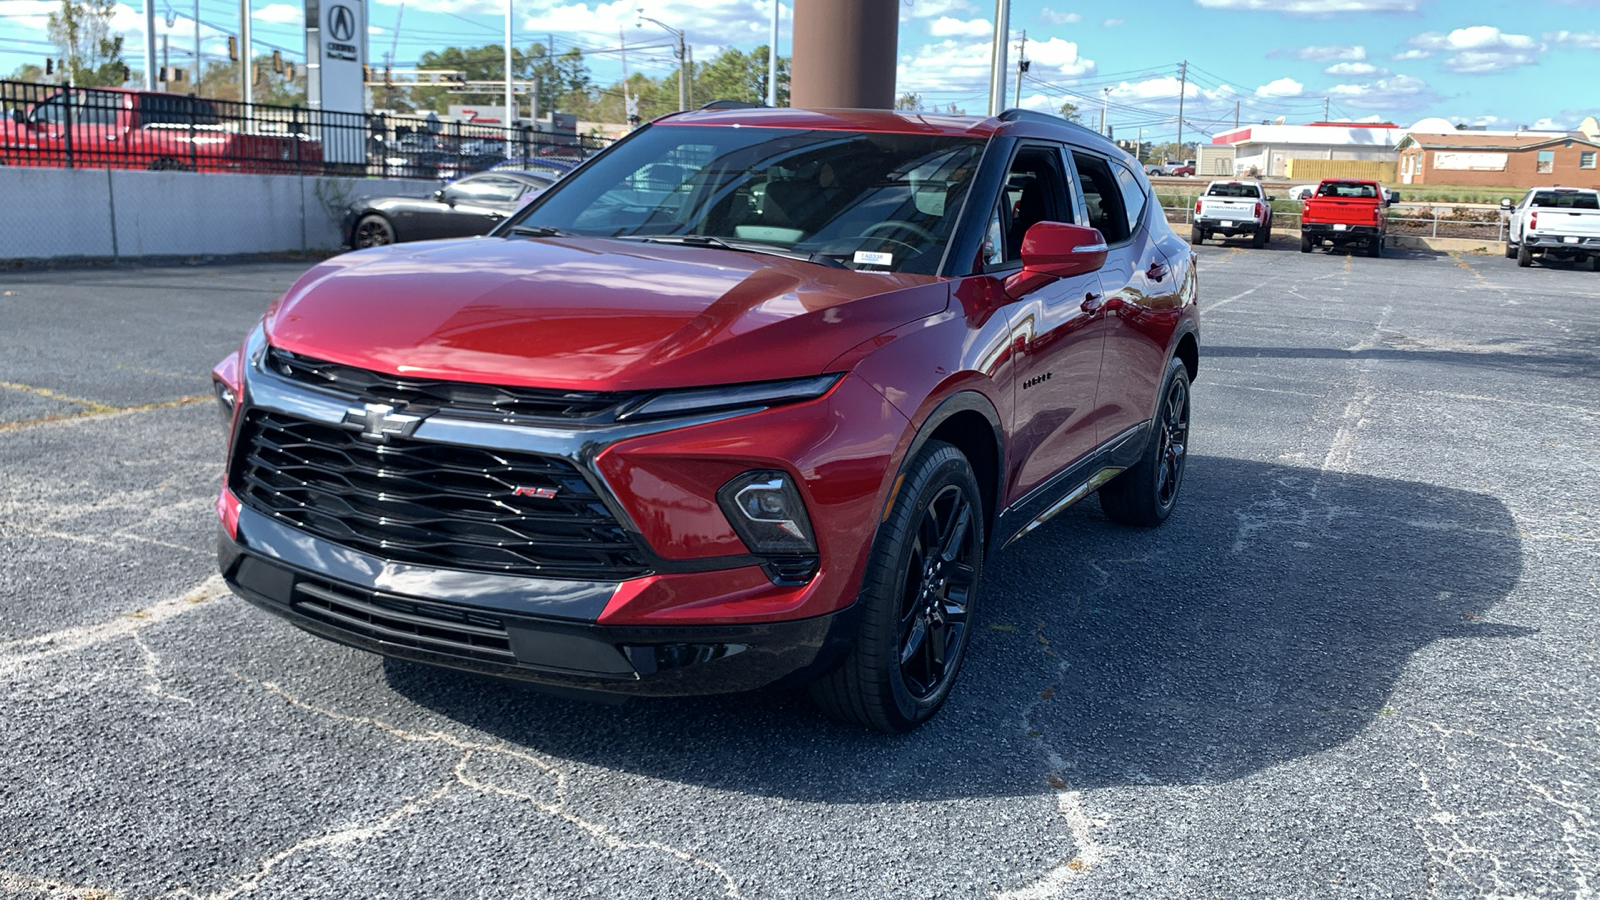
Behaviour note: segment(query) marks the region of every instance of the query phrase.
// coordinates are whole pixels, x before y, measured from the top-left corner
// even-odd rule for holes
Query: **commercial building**
[[[1590,116],[1574,132],[1522,131],[1458,131],[1426,126],[1442,120],[1420,122],[1399,142],[1399,178],[1403,184],[1440,184],[1456,186],[1527,188],[1557,185],[1600,189],[1600,125]]]
[[[1232,169],[1227,174],[1208,170],[1196,174],[1254,175],[1260,177],[1307,177],[1291,172],[1290,160],[1341,161],[1367,163],[1394,163],[1395,147],[1403,132],[1395,124],[1388,123],[1314,122],[1302,125],[1271,124],[1243,126],[1213,136],[1212,144],[1231,147],[1233,151]],[[1225,159],[1227,154],[1216,154],[1212,159]]]

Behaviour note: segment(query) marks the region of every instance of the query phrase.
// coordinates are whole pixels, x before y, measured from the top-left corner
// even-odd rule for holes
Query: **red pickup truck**
[[[57,91],[26,108],[15,108],[0,124],[0,164],[27,166],[63,166],[165,169],[223,172],[314,174],[322,171],[321,143],[286,126],[284,132],[241,131],[240,119],[223,115],[217,102],[183,95],[116,88],[67,89]]]
[[[1313,194],[1304,201],[1301,223],[1301,252],[1309,253],[1313,247],[1325,244],[1337,247],[1353,244],[1364,245],[1367,257],[1381,256],[1386,227],[1388,205],[1396,199],[1393,192],[1384,190],[1377,181],[1352,179],[1324,179]]]

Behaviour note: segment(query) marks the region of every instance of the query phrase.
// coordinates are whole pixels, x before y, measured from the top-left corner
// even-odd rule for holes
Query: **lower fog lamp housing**
[[[730,524],[753,554],[767,558],[763,568],[775,584],[795,585],[805,584],[815,576],[818,566],[816,543],[804,502],[796,485],[787,473],[776,470],[756,470],[741,474],[722,487],[717,494],[718,502]]]

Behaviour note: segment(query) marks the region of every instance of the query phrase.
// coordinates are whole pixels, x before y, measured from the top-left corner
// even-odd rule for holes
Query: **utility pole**
[[[161,41],[161,69],[162,73],[161,82],[164,91],[170,79],[169,62],[169,37],[167,33],[163,33]]]
[[[1325,96],[1324,101],[1324,113],[1323,120],[1324,122],[1329,121],[1329,98]]]
[[[194,71],[190,80],[190,93],[199,94],[200,84],[202,64],[201,29],[199,0],[194,1]]]
[[[778,50],[779,32],[780,0],[773,0],[773,6],[770,31],[768,71],[768,81],[766,102],[769,107],[777,108]]]
[[[144,4],[145,16],[145,73],[144,82],[146,90],[152,91],[156,89],[155,15],[154,6],[154,0],[145,0]]]
[[[1234,123],[1234,128],[1237,129],[1240,123],[1240,101],[1236,101]]]
[[[1018,73],[1013,105],[1015,107],[1020,107],[1020,98],[1023,76],[1029,69],[1029,62],[1026,58],[1026,33],[1025,28],[1021,34],[1019,46]]]
[[[1107,127],[1106,127],[1108,108],[1108,101],[1110,88],[1107,87],[1103,89],[1103,101],[1100,122],[1100,133],[1103,135],[1107,134]]]
[[[1134,156],[1143,165],[1145,161],[1144,154],[1142,136],[1143,126],[1140,126],[1137,133],[1137,137]]]
[[[1186,76],[1187,64],[1186,60],[1181,63],[1180,78],[1180,89],[1177,140],[1177,155],[1181,161],[1183,157],[1183,127],[1184,105],[1186,94]]]
[[[690,104],[690,96],[688,82],[687,67],[692,64],[685,43],[684,32],[673,28],[658,20],[643,16],[641,8],[639,22],[650,22],[662,28],[675,37],[677,44],[675,54],[680,63],[679,72],[679,111],[684,111],[688,109]]]
[[[685,77],[686,108],[694,108],[693,60],[692,45],[684,45],[685,63],[684,68],[687,73]]]
[[[1007,67],[1006,58],[1009,41],[1009,0],[996,0],[996,6],[992,47],[992,55],[989,116],[997,116],[1003,111],[1004,97],[1006,90]]]
[[[513,157],[514,147],[513,129],[516,117],[513,88],[513,0],[506,0],[505,15],[505,64],[504,81],[505,103],[505,156],[508,160]]]
[[[252,21],[252,0],[241,0],[241,95],[245,108],[246,118],[252,116],[254,68],[253,60]]]

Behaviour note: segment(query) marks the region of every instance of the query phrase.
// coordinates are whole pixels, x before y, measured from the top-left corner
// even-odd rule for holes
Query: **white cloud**
[[[1584,49],[1600,49],[1600,33],[1590,32],[1573,32],[1562,30],[1555,32],[1547,32],[1542,36],[1546,42],[1563,46],[1569,46]]]
[[[1364,77],[1389,73],[1385,70],[1365,62],[1341,62],[1324,69],[1325,74],[1340,77]]]
[[[253,20],[274,24],[299,24],[305,22],[305,14],[301,6],[284,3],[272,3],[254,10],[252,14]]]
[[[1435,32],[1423,33],[1408,40],[1413,48],[1454,54],[1445,60],[1446,67],[1459,74],[1484,74],[1534,63],[1544,47],[1531,36],[1507,33],[1493,26],[1478,25],[1454,30],[1447,34]]]
[[[902,54],[897,70],[897,92],[925,93],[959,91],[987,94],[990,65],[990,48],[988,42],[953,38],[921,46],[911,53]],[[1096,72],[1096,61],[1080,56],[1078,44],[1057,38],[1046,41],[1028,42],[1028,56],[1032,63],[1030,73],[1048,79],[1081,77]]]
[[[1254,93],[1259,98],[1273,98],[1296,97],[1303,94],[1304,86],[1300,83],[1288,77],[1283,77],[1257,88]]]
[[[1096,62],[1081,56],[1079,44],[1053,37],[1047,41],[1037,42],[1030,41],[1027,48],[1028,58],[1036,64],[1047,67],[1062,76],[1075,78],[1094,74],[1096,70]]]
[[[0,0],[0,16],[9,26],[41,31],[46,30],[48,26],[48,13],[60,10],[60,3],[47,0]]]
[[[979,37],[987,39],[993,34],[993,27],[990,21],[985,19],[961,20],[950,17],[940,17],[929,28],[929,33],[936,37]]]
[[[1107,28],[1114,27],[1124,24],[1125,20],[1120,18],[1109,18],[1102,21],[1102,26]]]
[[[1216,9],[1278,12],[1288,15],[1331,16],[1338,14],[1375,12],[1384,13],[1415,13],[1426,0],[1195,0],[1202,7]]]
[[[1035,18],[1047,25],[1059,25],[1076,24],[1082,20],[1082,16],[1078,13],[1068,12],[1061,12],[1045,7],[1040,9]]]
[[[1293,52],[1293,56],[1297,59],[1311,61],[1348,61],[1359,62],[1367,59],[1367,51],[1363,45],[1326,45],[1306,47]],[[1282,55],[1276,51],[1272,55]]]
[[[1422,108],[1434,103],[1440,98],[1421,78],[1403,75],[1397,75],[1359,84],[1338,84],[1326,90],[1327,95],[1344,104],[1388,110],[1413,110]]]
[[[911,0],[911,2],[902,4],[902,10],[910,15],[902,15],[902,20],[909,18],[930,18],[944,16],[957,12],[973,12],[977,8],[967,0]]]
[[[1565,123],[1548,117],[1544,117],[1535,121],[1530,127],[1531,130],[1538,131],[1564,131],[1568,129]]]
[[[732,45],[765,43],[770,25],[771,7],[766,2],[756,3],[746,0],[651,0],[643,5],[637,0],[562,3],[556,0],[540,7],[520,23],[519,30],[540,35],[547,32],[592,35],[606,46],[616,43],[619,28],[624,30],[628,41],[668,42],[673,39],[657,25],[646,22],[640,28],[641,4],[646,15],[685,31],[687,41],[693,45],[697,61],[708,61],[722,48]],[[436,5],[475,4],[480,0],[430,0],[429,11],[439,11]],[[504,6],[487,4],[487,11],[503,18]]]
[[[1429,58],[1433,55],[1430,51],[1417,49],[1410,49],[1394,55],[1390,58],[1395,61],[1401,61],[1423,59]]]

